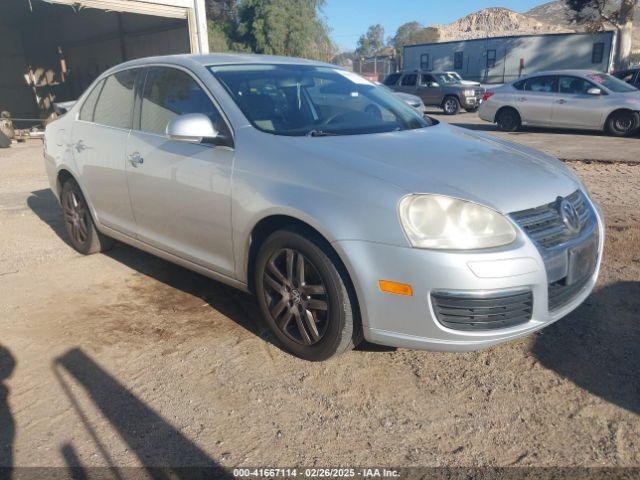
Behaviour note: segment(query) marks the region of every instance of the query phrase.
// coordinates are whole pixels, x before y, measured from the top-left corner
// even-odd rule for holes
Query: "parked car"
[[[479,113],[480,119],[497,124],[503,131],[515,131],[524,125],[532,126],[606,131],[613,136],[627,136],[633,134],[640,126],[640,91],[611,75],[596,71],[569,70],[561,71],[541,72],[486,92]]]
[[[640,67],[636,67],[615,73],[616,77],[635,87],[640,89]]]
[[[396,92],[392,90],[384,84],[377,82],[373,82],[378,86],[388,91],[399,99],[403,101],[417,112],[422,115],[424,115],[426,108],[421,98],[417,96],[401,92]]]
[[[464,86],[445,72],[428,72],[414,71],[412,72],[396,73],[389,75],[383,83],[395,91],[417,95],[421,98],[425,105],[441,107],[446,115],[455,115],[463,108],[470,112],[476,111],[485,92],[484,88]]]
[[[286,350],[308,360],[323,360],[349,349],[362,340],[400,347],[453,351],[476,350],[520,337],[555,322],[583,302],[596,283],[604,238],[602,215],[579,179],[559,161],[535,150],[423,117],[394,96],[357,75],[332,65],[291,58],[244,55],[182,55],[133,60],[104,72],[65,115],[46,126],[44,156],[51,188],[60,201],[70,244],[83,255],[106,250],[114,238],[254,295],[267,323]],[[349,92],[339,104],[325,98],[326,92]],[[379,114],[364,110],[374,104]]]

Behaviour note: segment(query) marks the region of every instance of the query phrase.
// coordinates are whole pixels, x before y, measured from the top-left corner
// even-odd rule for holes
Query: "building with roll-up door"
[[[208,53],[208,42],[204,0],[0,0],[0,111],[10,111],[13,118],[42,118],[51,111],[51,104],[76,99],[95,78],[108,68],[124,61],[147,56],[186,53]]]
[[[547,70],[570,69],[587,69],[611,72],[614,66],[615,44],[617,37],[613,30],[594,33],[561,33],[497,37],[405,46],[403,53],[404,70],[457,71],[463,78],[488,83],[505,83],[516,79],[523,75]]]

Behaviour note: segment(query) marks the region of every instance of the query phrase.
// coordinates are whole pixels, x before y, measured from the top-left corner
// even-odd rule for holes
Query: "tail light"
[[[482,100],[484,101],[482,102],[486,102],[490,97],[494,95],[494,92],[490,91],[486,91],[483,96]]]

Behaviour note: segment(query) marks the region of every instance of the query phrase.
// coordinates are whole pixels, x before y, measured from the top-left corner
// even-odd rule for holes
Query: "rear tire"
[[[607,120],[606,125],[606,130],[610,135],[618,137],[625,137],[634,133],[640,125],[640,117],[638,113],[629,111],[618,111],[611,114]]]
[[[515,109],[511,108],[504,108],[497,113],[496,118],[496,123],[501,130],[507,132],[514,132],[518,130],[521,126],[521,119],[519,113]]]
[[[288,230],[280,230],[270,235],[261,246],[256,258],[255,273],[255,290],[261,313],[276,336],[290,353],[308,361],[323,361],[341,354],[357,345],[361,338],[346,284],[347,280],[343,279],[336,261],[331,259],[336,255],[319,242],[313,241],[300,233]]]
[[[77,182],[73,179],[68,179],[63,184],[60,196],[60,201],[63,212],[64,222],[71,246],[78,252],[86,255],[100,252],[111,248],[113,240],[99,232],[96,228],[88,205]]]
[[[453,96],[448,96],[443,99],[442,108],[446,115],[455,115],[459,112],[461,107],[460,102],[457,97]]]

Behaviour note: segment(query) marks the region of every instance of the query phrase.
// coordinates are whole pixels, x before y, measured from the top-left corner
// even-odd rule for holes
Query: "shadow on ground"
[[[640,415],[640,281],[628,281],[615,283],[599,289],[578,309],[562,320],[547,328],[537,335],[532,351],[542,364],[578,386],[603,399]]]
[[[284,350],[282,345],[262,318],[253,296],[147,253],[125,244],[117,243],[115,248],[103,253],[113,259],[144,275],[185,293],[201,298],[213,308],[245,329],[280,349]],[[62,215],[58,202],[50,189],[44,189],[33,192],[27,200],[28,205],[36,215],[54,231],[62,241],[69,244],[64,226]],[[357,351],[392,351],[396,348],[362,342],[358,347]]]
[[[80,349],[72,349],[54,361],[54,371],[61,386],[71,402],[82,422],[109,466],[115,467],[113,460],[105,446],[101,442],[94,429],[95,419],[89,419],[81,407],[70,387],[69,379],[81,386],[89,398],[136,456],[151,478],[161,480],[172,478],[194,478],[195,474],[200,473],[211,478],[233,478],[227,471],[156,412],[146,405]],[[69,467],[77,474],[82,474],[79,458],[71,444],[62,445],[61,452]]]
[[[3,382],[7,380],[12,374],[16,364],[15,358],[8,349],[0,344],[0,470],[0,477],[6,474],[6,478],[10,478],[10,470],[13,465],[13,442],[15,435],[15,423],[8,403],[9,389]]]

